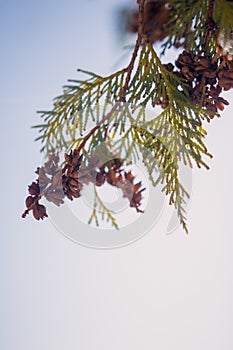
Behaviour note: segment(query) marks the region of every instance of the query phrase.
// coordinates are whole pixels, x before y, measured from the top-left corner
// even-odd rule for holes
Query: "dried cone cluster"
[[[222,56],[213,62],[206,56],[202,53],[196,55],[191,52],[183,51],[179,56],[175,63],[178,71],[174,69],[175,67],[170,63],[165,65],[166,69],[176,74],[186,82],[189,95],[192,102],[197,105],[205,108],[209,113],[209,118],[213,118],[217,114],[218,110],[223,110],[225,105],[229,105],[229,102],[220,96],[221,92],[233,88],[233,57],[229,55],[227,56]],[[168,100],[161,103],[162,107],[166,107],[168,103]]]
[[[45,205],[39,204],[39,200],[44,196],[48,201],[52,202],[58,206],[64,203],[63,199],[64,195],[62,183],[62,169],[58,166],[59,161],[59,157],[54,154],[50,154],[48,160],[42,168],[37,167],[36,173],[38,176],[37,180],[31,184],[28,188],[29,195],[26,199],[25,203],[27,208],[22,215],[23,219],[31,211],[32,211],[34,218],[38,220],[43,219],[47,216]]]
[[[27,208],[22,215],[23,218],[32,211],[34,218],[38,220],[43,219],[48,216],[44,205],[40,204],[39,200],[43,197],[58,206],[64,203],[65,196],[71,200],[81,197],[81,190],[85,184],[93,183],[97,186],[102,186],[105,182],[122,190],[123,194],[130,202],[130,207],[134,207],[138,213],[143,211],[139,209],[141,204],[142,196],[142,187],[141,182],[134,184],[135,178],[131,171],[127,172],[123,170],[123,159],[117,158],[111,160],[102,165],[101,159],[94,155],[90,157],[87,167],[82,162],[82,156],[77,150],[73,150],[69,154],[65,154],[65,164],[63,168],[58,167],[59,157],[54,154],[49,155],[49,159],[42,168],[37,168],[36,173],[38,176],[37,180],[31,184],[28,188],[29,195],[26,199],[25,203]]]
[[[31,209],[32,210],[34,218],[38,220],[40,219],[44,220],[43,219],[48,216],[46,212],[46,209],[44,205],[39,204],[39,201],[41,197],[40,194],[40,188],[37,182],[31,182],[33,183],[29,186],[28,191],[30,195],[26,198],[25,203],[27,208],[22,215],[22,216],[24,219]]]
[[[79,198],[81,195],[82,185],[79,180],[79,171],[81,164],[82,160],[82,156],[75,150],[70,152],[70,154],[65,154],[65,165],[62,170],[62,185],[63,191],[65,196],[71,200],[75,198]]]
[[[141,182],[134,183],[135,178],[131,171],[127,172],[122,168],[123,163],[123,159],[116,158],[107,162],[99,168],[96,174],[96,183],[95,181],[96,186],[101,186],[106,182],[111,185],[121,189],[123,193],[123,197],[126,197],[130,203],[130,207],[134,207],[137,212],[143,212],[139,208],[142,198],[142,191],[146,190],[142,186]]]

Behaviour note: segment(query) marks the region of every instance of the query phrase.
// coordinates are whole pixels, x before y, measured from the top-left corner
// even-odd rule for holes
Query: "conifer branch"
[[[47,217],[45,207],[39,204],[39,200],[43,197],[57,205],[62,204],[65,196],[72,200],[81,196],[82,187],[90,182],[99,187],[106,182],[113,186],[119,186],[137,212],[141,212],[139,206],[142,198],[140,184],[134,184],[134,175],[130,172],[123,171],[123,163],[119,158],[132,162],[141,159],[147,169],[149,178],[154,186],[161,185],[163,192],[169,197],[169,203],[176,208],[178,217],[183,228],[187,232],[185,204],[189,196],[180,179],[180,165],[210,168],[205,160],[212,157],[204,143],[206,134],[204,123],[211,120],[230,103],[221,96],[222,91],[230,90],[233,86],[233,56],[229,53],[228,46],[232,48],[233,14],[233,4],[225,0],[209,0],[204,2],[200,0],[181,1],[171,0],[169,9],[165,2],[138,0],[137,23],[137,38],[128,66],[105,77],[88,71],[78,70],[89,77],[83,80],[69,80],[62,94],[55,99],[52,111],[40,111],[43,122],[37,125],[40,135],[37,139],[42,142],[42,148],[49,156],[60,151],[70,152],[65,154],[65,166],[60,169],[62,176],[62,183],[58,187],[56,175],[50,175],[55,163],[58,168],[58,160],[49,160],[45,166],[41,168],[43,187],[39,187],[39,178],[29,186],[29,195],[26,200],[26,208],[23,218],[31,211],[37,220]],[[184,51],[177,57],[174,63],[163,64],[157,51],[153,45],[158,38],[164,39],[160,53],[165,54],[170,47],[183,47]],[[97,211],[102,212],[104,218],[112,222],[113,227],[117,227],[115,219],[96,193],[91,221],[95,220],[98,225]],[[111,157],[119,161],[101,165],[102,159],[92,155],[95,149],[104,143]],[[147,112],[148,107],[155,111],[154,116],[148,119]],[[155,106],[161,107],[162,111],[157,113]],[[162,24],[156,23],[163,17]],[[127,188],[124,181],[128,182]]]

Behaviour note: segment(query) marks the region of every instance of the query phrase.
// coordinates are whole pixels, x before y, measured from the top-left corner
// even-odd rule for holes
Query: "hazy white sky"
[[[80,67],[107,75],[123,54],[122,45],[113,34],[113,9],[127,1],[104,0],[74,1],[19,1],[13,0],[0,3],[1,73],[0,89],[2,132],[1,141],[2,155],[1,179],[3,194],[1,204],[1,326],[0,348],[4,350],[52,350],[77,349],[86,350],[131,349],[228,350],[233,348],[232,326],[233,322],[233,273],[232,185],[232,135],[233,121],[231,104],[224,112],[221,120],[214,120],[207,128],[209,134],[207,142],[214,159],[210,162],[211,171],[194,170],[192,176],[193,188],[188,216],[190,231],[189,237],[179,228],[171,235],[166,235],[166,229],[172,211],[165,208],[160,219],[152,230],[140,240],[126,247],[108,251],[89,249],[72,242],[59,233],[49,220],[37,223],[32,219],[23,220],[19,217],[23,211],[27,185],[32,181],[34,170],[40,162],[39,145],[33,142],[36,132],[29,127],[39,122],[36,110],[49,108],[53,97],[59,94],[67,79],[77,77],[76,69]]]

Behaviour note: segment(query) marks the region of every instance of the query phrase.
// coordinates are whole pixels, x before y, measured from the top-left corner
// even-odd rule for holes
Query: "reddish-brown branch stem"
[[[209,3],[209,5],[207,13],[207,21],[209,21],[213,23],[214,26],[215,24],[214,18],[215,0],[210,0]],[[217,40],[216,29],[214,30],[208,30],[206,35],[205,48],[207,48],[211,37],[213,37],[217,44]]]
[[[214,15],[214,12],[215,0],[210,0],[209,5],[207,16],[209,18],[213,19]]]
[[[144,37],[143,22],[144,6],[145,0],[138,0],[138,7],[139,5],[138,14],[138,34],[136,42],[132,56],[129,64],[127,68],[125,69],[127,73],[125,83],[122,89],[120,99],[122,102],[126,102],[126,98],[125,97],[129,84],[137,55],[141,44]]]

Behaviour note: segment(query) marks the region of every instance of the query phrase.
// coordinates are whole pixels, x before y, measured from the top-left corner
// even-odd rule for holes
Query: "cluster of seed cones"
[[[233,56],[229,55],[218,57],[214,61],[202,53],[196,55],[191,52],[183,51],[179,56],[175,63],[178,70],[170,63],[164,65],[167,70],[176,74],[185,81],[190,98],[195,105],[203,107],[207,110],[208,114],[211,119],[218,113],[218,110],[223,110],[225,105],[230,103],[222,97],[219,96],[223,90],[226,91],[233,88]],[[168,103],[168,100],[163,102],[162,107],[166,107]]]
[[[166,69],[176,74],[186,82],[187,88],[191,101],[196,105],[200,107],[205,108],[210,119],[217,115],[219,110],[222,111],[229,102],[220,95],[223,90],[226,91],[233,88],[233,55],[220,56],[213,59],[210,58],[203,52],[196,54],[184,50],[179,56],[175,63],[176,69],[172,63],[165,64]],[[163,40],[169,33],[169,29],[176,19],[172,17],[172,5],[165,1],[159,0],[147,0],[144,5],[143,24],[144,34],[148,41],[152,43]],[[138,9],[126,9],[122,11],[121,17],[125,19],[125,31],[133,33],[138,33]],[[214,18],[208,17],[204,25],[208,31],[216,34],[217,26],[213,19]],[[187,37],[187,27],[184,23],[183,31],[180,35],[180,41],[174,44],[175,47],[185,46],[182,43],[182,39]],[[160,100],[157,102],[162,108],[166,108],[169,103],[169,96],[161,96]],[[192,3],[197,2],[193,0]]]
[[[64,203],[63,199],[64,195],[62,184],[62,169],[58,166],[59,161],[59,157],[55,154],[50,154],[47,162],[40,169],[39,166],[35,172],[38,176],[37,180],[31,184],[28,188],[29,195],[26,199],[25,203],[27,208],[22,215],[23,219],[31,211],[32,211],[34,218],[38,220],[43,219],[48,216],[46,210],[45,206],[39,203],[40,199],[44,196],[48,201],[52,202],[58,206]]]
[[[69,154],[65,154],[65,164],[62,169],[59,165],[59,157],[55,154],[50,154],[48,160],[43,167],[37,168],[36,173],[38,176],[37,180],[28,187],[29,196],[25,200],[26,209],[22,215],[24,219],[31,210],[36,221],[48,217],[45,206],[39,203],[40,199],[44,197],[51,202],[58,206],[64,203],[64,198],[66,197],[71,200],[75,198],[79,198],[84,185],[91,183],[97,186],[102,186],[105,182],[122,190],[123,194],[129,201],[130,207],[134,207],[138,213],[143,211],[140,208],[143,188],[141,182],[135,183],[135,178],[131,171],[125,171],[123,167],[124,160],[119,158],[112,159],[104,163],[98,156],[94,155],[90,157],[87,166],[82,161],[82,156],[77,150],[73,150]]]

